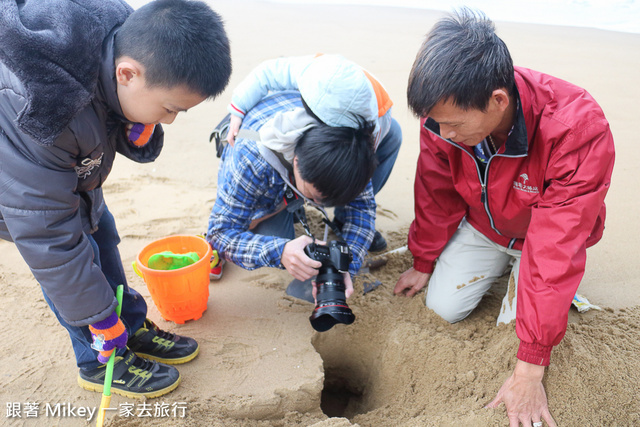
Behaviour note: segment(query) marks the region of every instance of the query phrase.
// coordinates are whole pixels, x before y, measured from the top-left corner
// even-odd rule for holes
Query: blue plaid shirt
[[[290,240],[281,237],[260,235],[248,230],[252,221],[277,212],[283,202],[286,183],[276,170],[262,157],[255,141],[238,138],[233,147],[227,146],[224,151],[218,177],[217,197],[209,219],[207,238],[222,257],[248,270],[264,267],[284,268],[281,263],[281,258],[285,244]],[[342,233],[353,254],[354,258],[349,270],[353,274],[357,273],[374,235],[375,212],[376,208],[371,181],[358,197],[345,207],[346,218]],[[242,128],[257,130],[277,112],[302,106],[299,93],[294,91],[286,91],[267,96],[247,114],[243,121]]]

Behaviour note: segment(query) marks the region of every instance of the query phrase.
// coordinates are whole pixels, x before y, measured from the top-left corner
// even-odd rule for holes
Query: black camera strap
[[[322,217],[322,219],[325,224],[331,229],[338,238],[341,241],[346,242],[340,230],[335,222],[328,219],[326,215]]]
[[[227,114],[217,126],[214,129],[210,135],[209,142],[215,140],[216,152],[216,157],[221,158],[224,149],[227,143],[226,140],[229,128],[230,121],[231,115]]]
[[[312,237],[315,243],[315,236],[312,234],[306,218],[306,214],[304,208],[304,199],[300,198],[297,193],[289,184],[287,184],[284,195],[284,201],[287,211],[292,213],[295,220],[299,222],[302,226],[305,232],[308,236]]]
[[[305,202],[304,199],[299,197],[296,191],[288,184],[284,196],[284,200],[286,207],[286,209],[294,215],[294,219],[300,223],[306,234],[313,238],[315,243],[315,237],[311,232],[306,216],[306,213],[304,207]],[[330,220],[327,216],[325,211],[315,206],[312,206],[321,211],[323,223],[331,229],[339,240],[343,242],[346,242],[340,230],[335,222]]]

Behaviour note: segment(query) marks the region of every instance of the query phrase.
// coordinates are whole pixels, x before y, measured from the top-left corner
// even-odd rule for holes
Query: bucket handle
[[[212,255],[210,261],[210,266],[213,270],[218,264],[220,260],[217,250],[216,250],[212,248]],[[206,238],[205,233],[201,234],[198,234],[197,237],[199,237],[205,240],[206,240]]]

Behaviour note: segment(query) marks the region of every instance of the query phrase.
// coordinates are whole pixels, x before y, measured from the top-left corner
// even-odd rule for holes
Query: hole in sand
[[[325,415],[332,417],[343,417],[350,418],[358,414],[353,412],[355,407],[356,409],[361,402],[363,391],[357,384],[353,384],[353,380],[348,377],[348,373],[341,369],[325,369],[325,377],[324,386],[321,397],[321,408]]]
[[[350,332],[354,332],[356,328],[352,326],[337,326],[330,331],[316,335],[313,340],[313,345],[323,359],[325,379],[321,399],[321,409],[328,417],[342,417],[351,419],[360,414],[366,413],[372,409],[372,398],[375,393],[375,386],[371,384],[372,374],[376,369],[367,349],[369,342],[356,342],[358,334],[346,334],[338,332],[341,328],[350,328]]]

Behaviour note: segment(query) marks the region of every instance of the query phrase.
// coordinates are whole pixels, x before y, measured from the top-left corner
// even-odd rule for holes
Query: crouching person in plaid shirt
[[[374,125],[361,119],[359,128],[331,127],[319,122],[301,100],[300,93],[296,91],[275,92],[264,98],[246,114],[234,145],[227,145],[224,150],[218,176],[217,197],[209,219],[207,239],[223,259],[249,270],[265,267],[284,268],[311,291],[310,279],[316,275],[321,263],[308,257],[303,250],[314,239],[306,234],[296,238],[293,221],[299,217],[300,210],[292,209],[303,200],[305,205],[319,208],[345,205],[346,220],[340,234],[354,255],[345,279],[347,297],[354,291],[350,274],[357,273],[373,239],[376,207],[371,180],[376,164],[373,135]]]

